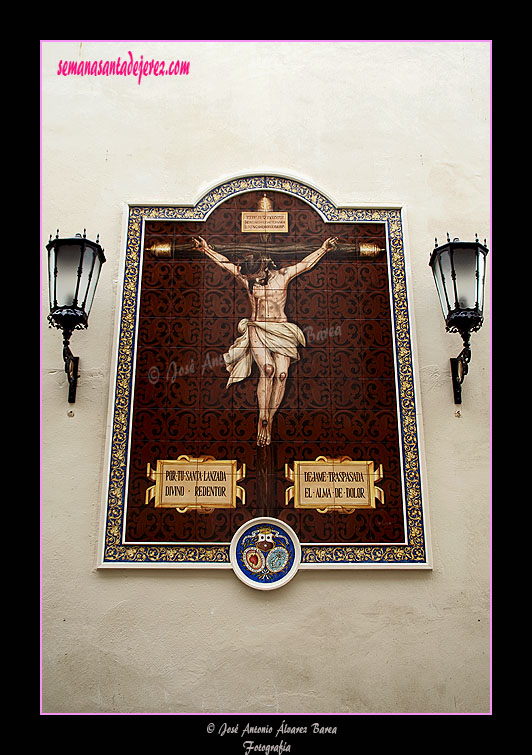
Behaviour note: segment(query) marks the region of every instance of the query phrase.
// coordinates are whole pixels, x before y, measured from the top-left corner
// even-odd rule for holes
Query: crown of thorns
[[[243,276],[252,276],[269,269],[276,269],[277,265],[270,255],[252,254],[248,254],[237,263]]]

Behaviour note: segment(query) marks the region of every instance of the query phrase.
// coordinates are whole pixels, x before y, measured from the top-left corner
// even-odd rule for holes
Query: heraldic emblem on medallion
[[[272,589],[287,583],[296,573],[300,563],[301,551],[297,536],[289,526],[277,519],[265,517],[249,521],[236,532],[231,544],[230,553],[231,562],[237,576],[248,585],[260,589]]]

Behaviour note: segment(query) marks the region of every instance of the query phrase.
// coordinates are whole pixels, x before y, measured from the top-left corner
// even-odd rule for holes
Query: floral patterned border
[[[296,180],[278,176],[249,176],[228,181],[209,191],[193,207],[171,206],[129,205],[125,264],[120,316],[114,406],[111,433],[108,486],[106,491],[105,518],[100,566],[146,566],[177,567],[181,566],[230,567],[229,544],[151,544],[123,545],[122,538],[125,494],[127,478],[128,442],[134,359],[137,304],[143,223],[147,220],[204,220],[216,206],[232,196],[262,188],[280,191],[299,197],[319,212],[326,221],[357,222],[383,222],[387,227],[395,337],[396,365],[399,394],[399,423],[401,431],[407,538],[407,544],[330,546],[302,544],[301,568],[338,567],[430,567],[422,491],[419,432],[417,417],[401,209],[339,208],[317,190]]]

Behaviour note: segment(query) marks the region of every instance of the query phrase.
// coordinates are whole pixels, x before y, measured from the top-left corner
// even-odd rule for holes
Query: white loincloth
[[[298,345],[305,346],[306,342],[304,334],[296,324],[288,322],[254,321],[244,318],[238,324],[237,330],[240,335],[227,352],[223,354],[226,367],[230,374],[226,387],[247,378],[251,372],[253,360],[249,336],[249,327],[254,327],[256,333],[264,347],[270,352],[284,355],[295,361],[299,360]]]

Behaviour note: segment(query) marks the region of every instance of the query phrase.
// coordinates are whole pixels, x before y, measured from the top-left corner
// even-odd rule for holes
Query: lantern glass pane
[[[79,305],[82,306],[87,315],[90,313],[101,268],[101,260],[97,253],[91,249],[87,249],[85,255],[85,259],[83,279],[86,280],[84,299],[80,299]]]
[[[478,306],[481,313],[483,312],[484,300],[484,286],[485,278],[486,258],[483,253],[479,253],[478,256]]]
[[[80,263],[80,246],[72,244],[63,244],[55,246],[55,255],[52,253],[51,257],[55,256],[55,260],[57,271],[55,286],[56,288],[56,302],[58,307],[71,307],[75,299],[78,286],[78,271]]]
[[[49,294],[50,308],[53,308],[55,305],[55,276],[54,272],[55,268],[55,249],[51,248],[48,253],[48,266],[49,288]]]
[[[449,251],[445,250],[435,257],[433,269],[435,280],[444,318],[447,318],[450,306],[453,300],[451,272],[450,258]]]
[[[456,283],[457,305],[459,309],[474,309],[477,305],[477,250],[475,245],[470,247],[455,247],[453,253],[453,260],[456,277]]]

